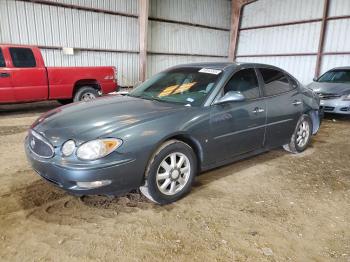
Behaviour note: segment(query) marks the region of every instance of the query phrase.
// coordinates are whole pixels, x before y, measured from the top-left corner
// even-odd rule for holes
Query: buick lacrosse
[[[125,96],[113,96],[102,98],[89,102],[80,102],[52,110],[41,116],[31,127],[25,141],[26,154],[33,168],[40,176],[57,186],[77,195],[119,195],[139,188],[142,194],[156,203],[165,204],[178,200],[189,192],[195,176],[204,171],[281,146],[293,153],[299,153],[306,149],[310,142],[311,136],[317,132],[320,126],[319,109],[319,98],[310,90],[303,87],[296,79],[286,72],[273,66],[249,63],[205,63],[176,66],[154,76]]]

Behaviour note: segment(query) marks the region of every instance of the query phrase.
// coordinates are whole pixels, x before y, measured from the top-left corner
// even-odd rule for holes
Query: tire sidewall
[[[303,152],[309,145],[311,140],[312,134],[312,124],[311,119],[309,116],[305,115],[303,115],[298,122],[296,129],[293,135],[293,139],[292,142],[294,147],[297,152]],[[297,143],[297,133],[299,129],[300,125],[305,121],[307,121],[309,125],[309,134],[307,143],[302,147],[300,147]]]
[[[151,162],[146,175],[146,181],[149,192],[152,197],[157,203],[162,204],[167,204],[178,200],[188,193],[190,190],[194,179],[197,172],[197,160],[195,155],[191,147],[184,143],[178,141],[170,144],[161,149],[155,156]],[[191,170],[189,179],[187,183],[183,189],[179,192],[174,195],[166,195],[161,192],[158,188],[156,180],[157,171],[162,161],[170,154],[175,152],[179,152],[187,156],[189,160]]]

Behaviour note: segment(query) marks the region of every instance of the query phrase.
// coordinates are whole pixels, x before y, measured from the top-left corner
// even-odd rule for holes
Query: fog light
[[[63,144],[63,145],[61,150],[63,155],[67,157],[73,154],[74,151],[76,146],[74,141],[73,140],[69,140],[67,141]]]
[[[111,184],[111,180],[104,180],[100,181],[84,182],[77,182],[77,186],[81,188],[90,189],[96,188],[104,186]]]

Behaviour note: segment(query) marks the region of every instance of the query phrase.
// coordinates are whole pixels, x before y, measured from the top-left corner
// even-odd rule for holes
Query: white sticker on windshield
[[[202,69],[198,71],[201,73],[205,73],[218,75],[219,74],[223,71],[219,70],[218,70],[206,68],[202,68]]]

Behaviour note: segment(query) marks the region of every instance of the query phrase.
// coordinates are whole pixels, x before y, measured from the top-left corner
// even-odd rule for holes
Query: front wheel
[[[297,126],[291,138],[291,139],[290,143],[283,146],[284,149],[289,152],[294,153],[300,153],[304,151],[310,143],[312,134],[312,123],[310,117],[307,115],[303,115],[298,122]]]
[[[190,191],[194,178],[197,173],[197,162],[195,154],[190,146],[178,140],[170,140],[162,145],[153,156],[148,165],[145,176],[145,185],[140,187],[141,193],[150,200],[159,204],[168,204],[178,200],[184,196]]]

